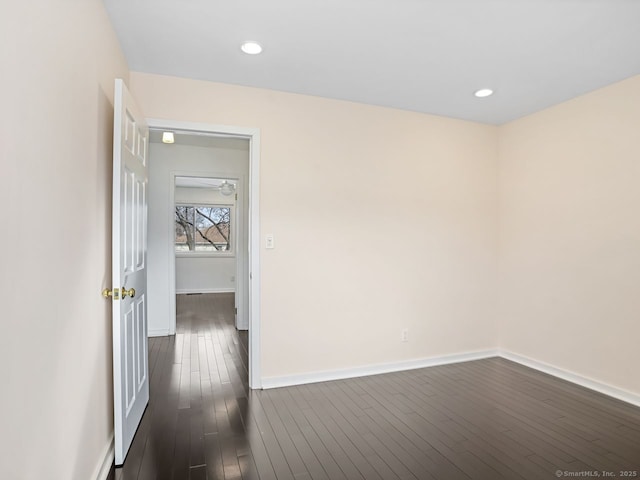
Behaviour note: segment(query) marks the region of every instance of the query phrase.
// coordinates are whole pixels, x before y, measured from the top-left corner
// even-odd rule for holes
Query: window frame
[[[191,258],[202,257],[217,258],[221,257],[232,258],[236,257],[236,249],[237,245],[236,238],[235,211],[236,205],[232,203],[208,203],[200,202],[196,203],[190,202],[175,202],[173,210],[173,219],[174,229],[173,248],[176,258]],[[202,251],[192,250],[180,251],[176,250],[175,235],[175,207],[191,207],[195,209],[200,207],[213,208],[229,208],[229,222],[230,224],[229,233],[231,237],[228,250],[219,251],[215,250],[211,251]]]

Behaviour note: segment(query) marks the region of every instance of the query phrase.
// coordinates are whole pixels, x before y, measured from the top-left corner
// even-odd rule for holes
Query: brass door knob
[[[127,297],[128,296],[132,298],[135,296],[135,292],[136,293],[134,288],[131,288],[127,290],[125,287],[122,287],[121,291],[122,297],[123,299]]]
[[[102,296],[107,299],[112,298],[115,300],[119,300],[119,289],[116,288],[112,290],[108,288],[104,288],[102,292]]]

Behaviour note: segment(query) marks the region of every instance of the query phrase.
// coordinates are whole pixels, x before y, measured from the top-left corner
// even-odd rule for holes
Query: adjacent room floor
[[[249,391],[247,380],[247,334],[233,328],[233,294],[178,295],[178,332],[175,337],[150,338],[151,399],[124,466],[112,472],[111,479],[245,479],[383,480],[400,479],[521,479],[586,478],[594,472],[610,472],[616,478],[640,476],[640,409],[499,358],[369,377],[262,391]]]

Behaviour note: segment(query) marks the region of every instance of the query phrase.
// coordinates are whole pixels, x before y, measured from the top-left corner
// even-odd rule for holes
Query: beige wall
[[[500,346],[505,349],[640,395],[640,376],[636,373],[640,360],[640,212],[640,77],[635,77],[506,125],[500,128]]]
[[[261,128],[261,221],[262,245],[266,233],[274,233],[276,249],[262,251],[262,376],[269,377],[324,371],[473,351],[495,346],[495,271],[497,232],[497,128],[462,121],[314,97],[131,72],[131,90],[147,117]],[[410,342],[400,343],[401,328],[410,329]]]
[[[112,106],[113,78],[129,76],[127,67],[100,0],[40,0],[14,3],[0,17],[1,51],[0,198],[5,211],[0,248],[0,288],[2,327],[0,338],[1,429],[0,442],[0,479],[90,479],[112,436],[112,416],[110,304],[99,296],[110,276],[110,251]]]

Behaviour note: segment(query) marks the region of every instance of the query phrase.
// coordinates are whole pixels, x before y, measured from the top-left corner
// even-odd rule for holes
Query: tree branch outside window
[[[231,251],[231,206],[207,206],[185,205],[175,205],[175,247],[177,252],[206,252]]]

